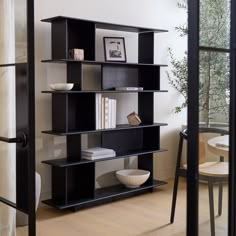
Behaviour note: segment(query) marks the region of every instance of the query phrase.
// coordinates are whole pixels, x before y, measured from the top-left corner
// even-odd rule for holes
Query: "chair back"
[[[218,128],[214,128],[200,127],[199,130],[199,164],[204,164],[202,163],[206,162],[207,151],[206,144],[208,139],[206,138],[204,134],[215,134],[217,136],[224,135],[228,135],[229,133],[229,131],[224,129]],[[187,130],[186,128],[179,133],[180,138],[179,143],[179,149],[182,149],[178,151],[178,158],[180,158],[179,162],[182,165],[186,164],[181,158],[182,157],[183,141],[188,139]]]

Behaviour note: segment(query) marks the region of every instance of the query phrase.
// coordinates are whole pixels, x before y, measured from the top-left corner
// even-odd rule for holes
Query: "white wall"
[[[186,21],[186,16],[184,12],[176,7],[176,1],[170,0],[151,0],[147,1],[139,0],[131,0],[127,1],[123,0],[116,2],[112,0],[101,0],[97,1],[91,0],[69,0],[65,1],[61,0],[35,0],[36,62],[36,153],[37,171],[42,175],[42,199],[51,193],[51,173],[50,167],[40,163],[43,160],[64,157],[66,156],[65,143],[65,138],[46,135],[41,133],[42,130],[51,129],[51,96],[40,92],[47,89],[49,83],[55,82],[66,81],[66,68],[64,65],[46,64],[41,63],[41,60],[50,58],[51,43],[50,24],[41,22],[40,20],[46,18],[58,15],[62,15],[84,19],[94,20],[114,23],[147,27],[154,28],[162,28],[170,31],[164,34],[156,34],[155,39],[155,63],[162,63],[169,64],[167,49],[170,46],[180,58],[186,48],[186,40],[180,38],[174,30],[175,26]],[[173,176],[176,156],[178,132],[182,124],[186,122],[186,111],[179,114],[173,114],[174,107],[180,103],[182,98],[176,91],[169,86],[166,73],[171,67],[161,69],[161,89],[168,89],[169,93],[155,94],[155,121],[168,123],[170,125],[161,128],[161,146],[170,150],[162,154],[158,154],[155,160],[155,177],[166,179]],[[137,36],[128,33],[118,32],[119,35],[125,36],[126,42],[127,58],[128,62],[133,62],[137,61]],[[119,160],[100,163],[97,167],[97,176],[105,172],[109,168],[112,170],[122,168],[124,164]],[[127,95],[129,101],[119,119],[121,122],[127,114],[127,112],[137,107],[135,95]],[[109,35],[117,35],[117,33],[113,32],[99,31],[97,45],[101,44],[102,36]],[[98,59],[103,59],[103,50],[98,51]]]

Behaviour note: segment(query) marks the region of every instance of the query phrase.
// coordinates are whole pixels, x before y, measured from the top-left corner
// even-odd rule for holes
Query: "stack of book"
[[[92,160],[107,158],[114,157],[116,156],[116,152],[112,149],[103,148],[99,147],[93,147],[95,148],[90,148],[83,150],[82,151],[82,157],[83,159]]]
[[[116,106],[117,102],[115,99],[111,99],[107,97],[103,97],[102,94],[96,94],[96,129],[102,129],[115,128],[116,126]]]

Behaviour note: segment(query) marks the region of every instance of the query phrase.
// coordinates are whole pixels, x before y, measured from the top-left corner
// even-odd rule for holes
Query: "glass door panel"
[[[22,215],[21,213],[16,211],[16,209],[6,205],[2,203],[0,203],[0,213],[1,211],[0,218],[0,235],[3,236],[10,236],[14,235],[19,236],[28,236],[28,217],[26,214]],[[15,222],[15,224],[10,223],[12,222]]]
[[[224,1],[218,0],[200,0],[200,16],[199,21],[200,19],[199,40],[199,45],[203,47],[211,47],[216,48],[229,49],[230,41],[230,0],[222,0]]]
[[[228,161],[229,139],[229,119],[230,63],[229,47],[230,37],[230,2],[227,0],[220,1],[200,0],[199,45],[199,136],[198,144],[199,150],[199,235],[222,235],[220,236],[228,235],[228,176],[229,168]]]
[[[16,0],[18,1],[10,0],[2,0],[0,3],[0,50],[1,48],[0,57],[0,65],[7,64],[11,64],[27,62],[27,16],[26,12],[27,8],[27,0]]]
[[[8,67],[0,67],[0,108],[1,112],[0,119],[0,136],[7,137],[11,138],[16,137],[16,125],[15,102],[15,66],[10,66]],[[0,196],[16,204],[16,144],[13,143],[11,144],[0,142],[0,169],[1,167],[0,176]]]

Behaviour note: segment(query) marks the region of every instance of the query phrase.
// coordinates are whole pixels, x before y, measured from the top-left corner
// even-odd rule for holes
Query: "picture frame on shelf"
[[[104,47],[105,61],[108,61],[113,62],[111,61],[118,62],[126,62],[126,56],[125,41],[124,37],[105,37],[103,38],[104,42]]]

